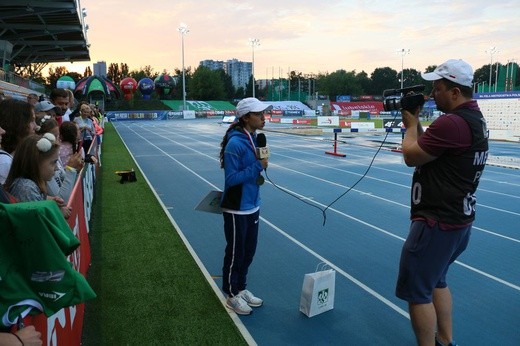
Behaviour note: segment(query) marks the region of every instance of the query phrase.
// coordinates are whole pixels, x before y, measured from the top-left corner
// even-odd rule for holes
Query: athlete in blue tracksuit
[[[251,313],[251,306],[256,307],[262,305],[262,300],[254,296],[250,291],[246,290],[246,280],[249,267],[252,262],[256,250],[258,233],[260,200],[259,188],[263,181],[261,173],[267,166],[267,159],[259,160],[256,154],[256,130],[264,128],[265,123],[264,112],[271,107],[254,98],[245,98],[237,106],[237,115],[238,121],[232,124],[227,131],[222,141],[220,157],[221,165],[225,172],[225,184],[221,204],[224,220],[224,230],[227,244],[226,246],[223,267],[223,280],[222,289],[228,296],[226,305],[238,314],[247,315]]]

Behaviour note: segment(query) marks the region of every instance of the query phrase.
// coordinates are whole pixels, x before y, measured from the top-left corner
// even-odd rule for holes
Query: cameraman
[[[408,302],[411,322],[419,345],[456,345],[452,336],[452,297],[446,281],[446,275],[449,267],[466,248],[469,241],[472,223],[475,217],[476,191],[487,158],[488,148],[488,135],[485,121],[472,94],[473,71],[470,65],[461,60],[448,60],[430,73],[423,73],[421,78],[433,82],[432,94],[438,109],[446,114],[438,118],[424,131],[418,119],[420,107],[413,114],[403,109],[402,116],[406,131],[402,146],[403,155],[406,165],[415,167],[411,192],[411,224],[409,234],[402,248],[396,291],[396,296]]]

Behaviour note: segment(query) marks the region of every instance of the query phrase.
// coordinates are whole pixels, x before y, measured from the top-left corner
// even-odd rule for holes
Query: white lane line
[[[390,232],[371,224],[347,214],[333,208],[327,209],[366,226],[391,237],[399,239],[404,242],[405,239]],[[459,261],[455,261],[455,263],[495,281],[510,287],[520,292],[520,286],[516,285],[492,275]],[[199,178],[214,188],[218,189],[216,186],[189,168],[145,138],[138,133],[134,131],[133,132],[153,146]],[[209,158],[214,161],[218,160],[214,157],[206,154],[170,139],[159,134],[158,136],[166,139],[176,144],[184,147]],[[327,180],[298,172],[299,171],[291,170],[299,174],[302,174],[319,180],[326,181]],[[324,207],[327,205],[314,201],[312,201],[317,205]],[[337,185],[342,185],[334,182],[328,181],[330,184]],[[289,189],[283,188],[294,193],[299,194]],[[403,205],[399,203],[394,204]],[[385,200],[387,199],[381,198],[379,198]],[[152,133],[156,135],[158,134]]]

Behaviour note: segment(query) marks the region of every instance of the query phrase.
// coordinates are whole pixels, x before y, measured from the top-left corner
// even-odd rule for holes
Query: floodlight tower
[[[252,49],[252,97],[255,97],[255,86],[254,67],[254,53],[255,47],[259,46],[260,44],[260,40],[256,38],[249,38],[249,44],[251,45]]]
[[[518,61],[515,59],[510,59],[512,60],[508,60],[506,67],[506,73],[505,86],[504,91],[512,91],[513,89],[514,81],[513,83],[514,69],[514,64]],[[511,63],[511,71],[509,71],[509,66]]]
[[[401,54],[401,61],[402,65],[401,72],[401,90],[404,86],[404,56],[408,54],[410,54],[410,49],[405,49],[403,48],[397,51],[397,52],[400,56]]]
[[[183,111],[187,110],[186,109],[186,99],[185,80],[185,74],[184,53],[184,39],[185,35],[189,32],[189,30],[186,24],[182,23],[181,23],[177,30],[181,33],[182,55],[182,73],[183,103]]]
[[[491,92],[492,74],[493,55],[499,52],[498,49],[494,46],[487,50],[486,49],[486,53],[490,54],[490,63],[489,82],[489,87],[488,91]]]

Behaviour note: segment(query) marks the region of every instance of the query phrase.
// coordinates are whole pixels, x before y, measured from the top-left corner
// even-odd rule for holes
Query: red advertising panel
[[[24,320],[27,325],[33,325],[41,334],[43,345],[51,346],[72,345],[80,345],[81,341],[84,313],[84,304],[81,304],[69,307],[62,309],[55,314],[47,318],[44,314],[40,314],[33,317],[26,317]]]
[[[98,165],[87,164],[82,171],[75,185],[69,201],[68,206],[72,208],[72,212],[67,221],[74,234],[80,241],[80,246],[67,258],[76,270],[86,277],[91,261],[91,257],[90,244],[88,236],[88,218],[90,213],[93,196],[93,187],[97,169],[99,169]],[[29,316],[24,319],[25,325],[33,325],[42,335],[43,345],[51,346],[66,345],[80,345],[81,341],[85,307],[84,304],[80,304],[62,309],[50,317],[40,314],[33,317]],[[97,146],[93,145],[88,152],[97,156]]]

